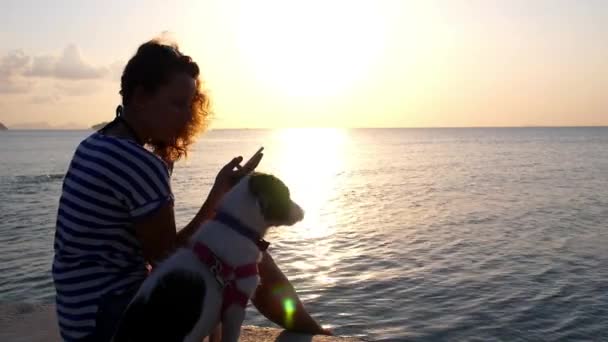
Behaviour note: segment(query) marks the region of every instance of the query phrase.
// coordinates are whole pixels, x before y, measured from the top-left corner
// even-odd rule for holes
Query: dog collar
[[[236,232],[249,239],[254,242],[260,251],[266,251],[271,244],[259,236],[253,229],[241,223],[239,220],[228,214],[220,211],[216,213],[214,219],[221,223],[226,225]]]

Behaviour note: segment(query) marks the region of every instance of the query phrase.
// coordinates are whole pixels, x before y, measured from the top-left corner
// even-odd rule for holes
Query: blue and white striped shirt
[[[98,303],[101,297],[107,294],[119,294],[141,284],[147,273],[146,264],[142,254],[142,248],[135,235],[133,225],[134,221],[151,214],[168,202],[173,200],[167,166],[160,158],[133,141],[95,133],[79,143],[64,180],[58,211],[54,246],[55,252],[52,272],[57,295],[56,304],[60,331],[63,339],[67,341],[77,340],[94,332]]]

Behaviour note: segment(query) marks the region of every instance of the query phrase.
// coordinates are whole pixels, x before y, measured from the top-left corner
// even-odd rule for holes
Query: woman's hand
[[[260,152],[252,158],[251,163],[245,167],[240,166],[243,157],[238,157],[234,158],[222,168],[217,175],[213,186],[207,198],[191,222],[178,232],[177,237],[177,243],[180,245],[186,244],[188,240],[205,221],[212,218],[215,214],[216,207],[223,196],[228,191],[244,176],[251,172],[256,168],[263,156]]]
[[[250,163],[243,168],[240,164],[243,159],[241,156],[234,158],[221,169],[218,173],[210,195],[221,197],[227,192],[244,176],[254,171],[260,162],[264,154],[260,153],[255,155]]]
[[[322,332],[319,334],[322,335],[333,336],[333,331],[331,329],[327,328],[322,328]]]

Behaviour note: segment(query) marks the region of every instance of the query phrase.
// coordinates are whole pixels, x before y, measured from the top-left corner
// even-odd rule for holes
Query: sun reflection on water
[[[299,225],[307,228],[294,230],[306,238],[320,238],[329,234],[328,228],[335,225],[337,218],[333,210],[326,210],[331,206],[330,199],[336,194],[337,176],[345,167],[348,138],[348,131],[341,129],[325,128],[279,129],[275,136],[278,149],[278,173],[290,188],[294,200],[305,209],[305,218]]]
[[[341,195],[341,174],[348,168],[349,158],[350,139],[348,130],[325,128],[303,128],[301,129],[285,129],[274,131],[273,150],[274,171],[289,187],[294,201],[301,205],[305,212],[304,220],[293,227],[274,231],[284,244],[282,249],[276,251],[278,256],[291,271],[292,279],[299,279],[309,286],[316,288],[330,286],[336,282],[334,276],[336,264],[344,251],[337,247],[336,233],[345,218],[339,199]]]

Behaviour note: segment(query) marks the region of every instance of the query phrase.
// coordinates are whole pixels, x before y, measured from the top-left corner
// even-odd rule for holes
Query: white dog
[[[189,246],[180,249],[166,260],[159,264],[145,281],[128,307],[114,337],[114,342],[137,341],[173,341],[200,342],[214,330],[218,323],[222,321],[222,341],[238,341],[247,303],[253,294],[259,282],[257,265],[269,243],[262,239],[269,227],[294,224],[303,218],[303,210],[291,200],[289,190],[282,181],[270,174],[254,173],[245,177],[226,194],[220,204],[215,218],[203,224],[191,239]]]

